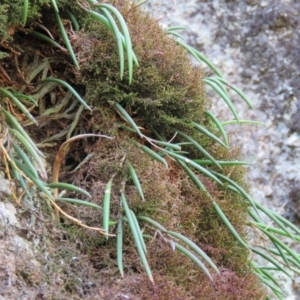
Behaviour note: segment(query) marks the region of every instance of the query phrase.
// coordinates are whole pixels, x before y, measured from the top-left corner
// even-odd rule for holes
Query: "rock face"
[[[295,223],[299,225],[300,215],[299,203],[300,155],[300,101],[299,76],[300,54],[299,50],[300,34],[300,27],[298,15],[300,7],[299,1],[285,0],[264,1],[260,0],[221,1],[217,0],[209,1],[190,1],[161,1],[169,4],[158,4],[158,1],[150,1],[148,8],[164,23],[170,25],[186,25],[188,29],[185,34],[190,44],[197,47],[201,51],[220,69],[227,79],[239,87],[249,96],[255,107],[254,111],[246,109],[239,99],[234,97],[236,106],[241,118],[261,121],[267,124],[264,128],[246,125],[227,127],[232,134],[232,142],[242,148],[243,156],[255,164],[248,169],[248,179],[252,186],[252,193],[259,201],[277,211]],[[220,99],[215,99],[215,110],[223,121],[233,119],[227,109],[223,107]],[[291,282],[286,291],[289,299],[299,299],[299,286],[295,283],[293,292]],[[167,12],[166,16],[162,17],[162,11]]]
[[[8,202],[0,202],[0,258],[1,263],[0,268],[0,299],[16,299],[25,300],[36,299],[38,292],[35,286],[35,282],[38,282],[40,275],[40,264],[36,259],[33,251],[28,241],[22,238],[19,230],[21,226],[16,217],[17,211],[13,204]],[[11,195],[9,182],[3,178],[0,173],[0,201],[3,200]]]

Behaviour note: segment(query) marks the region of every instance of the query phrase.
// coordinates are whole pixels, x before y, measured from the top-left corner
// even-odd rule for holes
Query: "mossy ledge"
[[[95,132],[112,136],[114,140],[81,140],[72,144],[59,180],[73,183],[88,190],[93,196],[92,202],[101,205],[107,182],[114,176],[111,205],[111,220],[118,220],[120,213],[120,190],[123,182],[128,203],[135,214],[147,216],[157,221],[170,230],[180,232],[201,247],[219,267],[221,275],[214,275],[213,283],[194,263],[177,251],[173,252],[168,242],[146,224],[141,223],[146,234],[153,236],[147,243],[149,261],[156,285],[152,286],[147,280],[135,248],[129,229],[125,227],[124,240],[124,264],[125,278],[121,280],[116,265],[116,239],[96,235],[61,219],[61,223],[56,225],[64,232],[67,245],[65,251],[54,241],[52,245],[61,251],[61,257],[65,259],[78,253],[87,257],[78,268],[92,267],[96,291],[101,289],[101,299],[112,299],[122,292],[135,299],[263,299],[265,292],[250,266],[248,250],[238,243],[220,219],[211,204],[211,199],[195,185],[182,168],[173,160],[167,157],[168,169],[135,146],[134,141],[152,147],[144,140],[118,124],[127,125],[114,108],[113,103],[121,103],[147,137],[155,137],[155,131],[168,140],[175,136],[170,127],[175,127],[189,134],[216,159],[237,159],[239,149],[227,150],[194,129],[186,120],[192,120],[204,126],[211,132],[218,132],[204,113],[211,105],[205,94],[202,69],[191,65],[186,52],[150,17],[132,2],[122,0],[110,1],[124,16],[132,38],[133,48],[139,61],[139,67],[135,67],[132,84],[128,84],[127,74],[120,80],[118,55],[114,38],[104,25],[92,20],[81,10],[76,2],[57,1],[61,15],[80,66],[80,71],[74,67],[68,53],[37,39],[29,34],[32,29],[45,33],[45,27],[59,43],[63,44],[51,7],[51,1],[35,1],[25,28],[21,25],[23,1],[14,1],[13,7],[8,0],[0,4],[0,12],[4,12],[0,29],[1,41],[1,67],[7,72],[0,77],[0,86],[31,95],[42,95],[37,99],[44,110],[32,108],[31,112],[40,123],[39,128],[19,119],[38,145],[70,127],[79,105],[74,106],[72,111],[65,113],[68,107],[61,106],[59,113],[43,116],[44,111],[61,104],[66,95],[66,90],[58,86],[46,92],[40,92],[44,86],[35,87],[42,77],[42,72],[36,75],[30,84],[26,83],[34,70],[47,60],[50,66],[46,74],[66,81],[72,85],[93,108],[93,112],[83,111],[72,134]],[[199,177],[242,238],[247,239],[246,222],[249,207],[243,198],[198,173]],[[71,205],[63,204],[64,210],[91,226],[98,226],[102,217],[101,212],[85,207],[75,208]],[[68,278],[64,276],[51,297],[50,285],[47,296],[49,300],[61,288],[59,299],[69,299],[78,293],[76,280],[69,286],[77,271],[71,270]],[[230,178],[245,187],[243,167],[223,167],[222,174],[230,174]],[[43,149],[49,163],[53,164],[55,154],[65,139],[58,137]],[[139,177],[146,201],[142,202],[128,172],[128,162],[133,165]],[[82,30],[74,32],[67,11],[77,16]],[[75,172],[69,172],[92,152],[94,157]],[[204,158],[202,154],[187,146],[182,149],[190,152],[190,158]],[[50,273],[52,269],[45,268],[44,281],[51,284],[54,275]],[[94,299],[92,293],[87,292],[85,299]],[[51,261],[60,261],[55,254]],[[112,225],[111,232],[115,234],[116,230]]]

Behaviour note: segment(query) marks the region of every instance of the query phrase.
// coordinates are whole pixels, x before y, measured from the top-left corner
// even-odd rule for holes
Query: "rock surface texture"
[[[299,76],[300,54],[299,50],[300,34],[300,22],[299,18],[300,2],[295,0],[276,0],[272,1],[254,0],[226,1],[218,0],[208,1],[187,0],[183,1],[149,1],[148,8],[166,26],[183,25],[189,27],[183,34],[191,45],[204,53],[222,72],[227,80],[241,88],[249,97],[255,106],[255,110],[249,110],[240,99],[232,95],[240,118],[260,121],[266,123],[265,128],[251,125],[230,125],[227,130],[231,132],[231,143],[240,146],[244,157],[254,164],[248,168],[248,180],[252,187],[252,195],[263,204],[280,213],[298,225],[300,224],[299,192],[300,166],[300,101]],[[299,280],[296,276],[294,282],[289,281],[285,282],[287,299],[300,299]],[[222,121],[232,120],[232,116],[226,107],[221,104],[222,100],[215,98],[214,103],[214,110]],[[279,277],[284,282],[288,279]],[[212,92],[211,96],[216,98]]]

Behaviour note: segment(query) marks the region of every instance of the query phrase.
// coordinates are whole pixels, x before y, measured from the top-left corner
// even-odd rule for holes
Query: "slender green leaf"
[[[286,232],[281,229],[276,228],[271,226],[270,225],[258,222],[253,222],[254,225],[260,228],[262,228],[268,231],[273,232],[280,235],[284,236],[289,237],[289,236]],[[293,240],[300,242],[300,236],[298,235],[292,235]]]
[[[88,192],[83,189],[71,184],[60,182],[55,182],[47,184],[47,188],[48,187],[52,189],[65,189],[71,191],[77,192],[82,194],[90,198],[91,198],[91,196]]]
[[[165,159],[163,158],[158,154],[149,148],[138,143],[135,142],[133,143],[137,146],[143,151],[149,155],[154,159],[160,162],[166,166],[167,169],[168,167],[168,165]]]
[[[196,245],[196,244],[186,237],[176,232],[171,231],[167,231],[167,234],[171,236],[176,238],[187,245],[188,246],[196,253],[203,258],[205,262],[209,264],[219,275],[220,273],[220,272],[216,265],[213,262],[201,248]]]
[[[216,74],[220,77],[224,77],[223,76],[218,68],[215,67],[214,64],[201,53],[192,47],[188,45],[184,42],[179,40],[177,40],[177,43],[184,47],[199,63],[203,62]]]
[[[138,232],[133,219],[125,197],[124,193],[121,193],[121,198],[123,206],[127,219],[130,228],[136,245],[140,258],[145,269],[147,275],[150,281],[154,284],[153,276],[152,275],[142,244],[141,243]]]
[[[71,137],[72,133],[75,129],[79,121],[81,115],[85,107],[82,105],[81,104],[76,112],[73,122],[72,122],[70,127],[66,136],[66,139],[69,139]]]
[[[113,13],[117,19],[119,23],[123,33],[125,39],[125,43],[127,51],[128,73],[129,71],[129,85],[132,81],[133,73],[133,53],[131,40],[127,25],[123,17],[117,9],[112,6],[108,4],[103,3],[99,5],[100,9],[106,9]]]
[[[24,0],[23,11],[23,20],[22,18],[23,26],[27,25],[26,24],[28,14],[29,2],[28,0]]]
[[[224,140],[225,144],[229,147],[228,137],[221,123],[213,113],[208,110],[205,113],[215,124],[220,131],[221,134]]]
[[[192,123],[196,129],[200,131],[202,133],[209,137],[213,140],[226,148],[229,148],[228,145],[227,145],[221,140],[216,136],[209,131],[207,129],[200,125],[194,122],[192,122]]]
[[[143,238],[142,231],[140,228],[139,224],[135,215],[133,211],[131,209],[130,211],[132,218],[133,221],[136,229],[137,234],[143,249],[145,253],[146,255],[147,253],[147,251],[145,243]]]
[[[57,0],[51,0],[53,6],[55,10],[55,12],[59,13],[57,12],[59,12],[58,7],[56,1]]]
[[[221,174],[214,171],[210,171],[218,177],[220,178],[229,184],[227,187],[231,189],[231,190],[235,190],[243,196],[251,205],[255,210],[257,214],[258,215],[259,215],[257,209],[256,204],[257,204],[245,191],[245,190],[240,187],[237,183],[226,176]],[[233,189],[231,187],[230,185],[231,185],[233,186]]]
[[[2,108],[1,110],[4,114],[6,118],[6,119],[10,125],[12,127],[22,134],[31,146],[41,157],[45,157],[43,153],[40,151],[32,140],[27,133],[19,123],[9,112]]]
[[[238,120],[240,121],[234,120],[228,120],[230,121],[226,121],[221,123],[223,127],[224,126],[234,124],[248,124],[257,125],[266,126],[266,123],[256,121],[248,120]]]
[[[278,246],[275,242],[274,245],[278,251],[279,253],[279,254],[286,264],[289,269],[290,267],[290,265],[287,257],[285,253],[280,246]]]
[[[60,198],[62,197],[55,199],[58,200],[62,202],[65,202],[74,204],[81,205],[93,208],[100,209],[102,210],[102,207],[90,202],[82,200],[70,198]]]
[[[103,205],[103,226],[102,226],[106,233],[107,232],[108,234],[109,228],[110,210],[110,201],[111,197],[112,179],[110,179],[106,187],[104,196]]]
[[[49,63],[48,59],[45,59],[44,61],[31,72],[26,76],[26,81],[27,83],[31,83],[31,82],[40,72],[49,67]]]
[[[180,151],[181,150],[181,146],[177,144],[173,144],[168,142],[160,141],[155,141],[155,143],[166,147],[169,148]]]
[[[36,169],[32,163],[31,162],[29,158],[25,153],[17,144],[13,143],[13,147],[17,154],[19,159],[23,160],[23,162],[30,170],[33,174],[34,176],[38,178],[38,174]]]
[[[203,272],[208,276],[211,281],[213,281],[213,279],[209,271],[201,261],[191,252],[177,243],[175,242],[174,241],[175,249],[176,249],[181,252],[189,258],[200,267]]]
[[[117,230],[117,262],[118,268],[123,279],[124,276],[123,263],[123,226],[122,219],[120,219],[118,223]]]
[[[183,168],[189,176],[197,186],[200,190],[206,190],[205,186],[202,183],[196,175],[183,161],[179,160],[177,160],[178,162]]]
[[[142,199],[142,201],[146,201],[145,200],[142,188],[136,172],[132,165],[129,162],[128,167],[129,165],[129,171],[132,179]]]
[[[246,165],[251,165],[251,163],[244,161],[223,161],[217,160],[218,163],[223,166],[229,166]],[[202,165],[214,165],[214,163],[210,160],[194,159],[196,160],[192,160],[195,162]]]
[[[110,24],[110,26],[114,35],[116,39],[118,51],[120,68],[120,77],[121,81],[123,79],[124,71],[125,60],[124,57],[124,51],[122,41],[121,34],[115,21],[108,11],[104,8],[101,9],[101,10]]]
[[[114,106],[115,106],[116,109],[125,119],[134,129],[139,135],[140,137],[144,137],[143,136],[138,127],[134,121],[131,117],[127,112],[119,103],[115,102]]]
[[[246,248],[248,248],[248,246],[243,240],[232,225],[221,209],[215,201],[212,201],[212,204],[214,208],[218,215],[219,216],[226,226],[236,239],[236,240],[240,242],[240,244],[244,246]]]
[[[73,25],[74,31],[79,31],[80,29],[80,27],[76,18],[73,13],[72,13],[68,10],[66,10],[67,13]]]
[[[256,248],[250,247],[251,251],[256,254],[268,261],[272,264],[279,270],[286,274],[288,277],[292,278],[292,277],[278,262],[274,259],[273,258],[270,254],[267,254],[261,251]]]
[[[204,79],[204,82],[211,87],[214,91],[218,93],[219,95],[224,101],[227,105],[233,114],[237,121],[238,122],[239,122],[239,118],[237,114],[236,110],[232,103],[232,102],[228,96],[227,95],[222,89],[221,87],[214,82],[210,81],[211,80]]]
[[[169,31],[168,34],[171,35],[172,35],[178,38],[184,40],[182,41],[186,41],[186,39],[183,35],[178,33],[179,32],[173,31]]]
[[[167,231],[161,224],[156,221],[155,221],[148,217],[144,216],[138,216],[138,220],[139,219],[148,223],[154,226],[158,229],[163,232],[166,232]]]
[[[38,165],[40,169],[39,168],[39,172],[41,176],[44,180],[47,180],[47,173],[43,162],[35,150],[32,146],[30,142],[20,133],[17,130],[10,128],[9,131],[16,136],[16,137],[22,144],[28,152],[34,159]]]
[[[270,239],[273,243],[277,243],[277,245],[283,249],[292,257],[293,257],[298,264],[298,267],[300,267],[300,257],[290,248],[286,245],[280,240],[272,234],[266,230],[265,230],[261,228],[261,231],[265,233]]]
[[[171,26],[173,27],[169,27],[167,30],[167,32],[175,31],[180,30],[185,30],[189,28],[185,26]]]
[[[0,87],[0,92],[10,99],[16,105],[33,123],[38,124],[38,123],[35,119],[30,113],[26,107],[20,102],[18,98],[15,97],[12,93],[5,89]]]
[[[88,109],[91,110],[92,110],[92,108],[86,104],[86,103],[76,91],[72,86],[67,83],[67,82],[57,78],[48,77],[40,82],[40,83],[47,82],[52,82],[57,83],[65,87],[70,90],[77,100]]]
[[[237,93],[248,105],[249,107],[253,109],[253,106],[251,102],[247,96],[237,87],[234,85],[229,84],[223,77],[210,77],[210,79],[215,79],[219,81],[224,84],[225,84],[231,89]]]
[[[279,299],[281,300],[283,298],[280,296],[284,296],[284,295],[281,290],[278,289],[272,282],[269,278],[264,276],[265,275],[259,274],[257,274],[260,280],[269,287],[272,291],[278,298]]]
[[[16,159],[14,159],[14,161],[16,165],[31,181],[43,192],[50,198],[54,200],[52,195],[48,189],[47,190],[46,184],[45,182],[34,176],[34,175],[27,166],[26,166]]]
[[[209,159],[216,165],[221,169],[222,169],[221,165],[215,160],[213,156],[208,153],[199,143],[192,138],[187,135],[184,133],[174,128],[169,128],[171,129],[176,132],[177,132],[178,135],[182,137],[189,142],[201,153],[206,157]]]
[[[28,100],[37,106],[38,106],[38,104],[35,99],[27,95],[22,94],[18,93],[15,93],[13,94],[16,98],[21,99],[23,98]]]
[[[213,174],[208,170],[199,165],[193,161],[183,156],[177,154],[173,152],[166,150],[165,149],[165,153],[166,153],[170,156],[180,160],[190,165],[210,178],[220,184],[223,185],[223,183]]]
[[[61,19],[58,13],[58,10],[56,10],[54,11],[58,26],[61,33],[62,38],[75,65],[78,69],[80,69],[79,64],[76,57],[73,49],[69,39],[66,31],[64,27]],[[55,3],[55,0],[51,0],[54,1]]]

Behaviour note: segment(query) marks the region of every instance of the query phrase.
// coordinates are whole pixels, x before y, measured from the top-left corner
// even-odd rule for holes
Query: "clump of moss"
[[[77,47],[80,57],[86,58],[81,67],[83,79],[81,83],[86,86],[86,94],[90,102],[97,106],[102,103],[116,101],[132,111],[140,119],[140,123],[160,129],[176,122],[182,123],[182,117],[195,120],[203,119],[203,114],[208,104],[205,98],[203,83],[203,75],[200,69],[193,66],[186,56],[186,51],[176,44],[149,15],[143,13],[132,5],[124,5],[122,1],[112,1],[120,10],[127,22],[132,38],[134,49],[139,61],[139,65],[136,69],[132,84],[128,86],[127,79],[120,81],[119,76],[119,60],[115,45],[114,37],[108,31],[99,30],[99,24],[94,23],[90,24],[88,31],[84,33],[84,38],[90,46],[82,50],[82,38]]]
[[[32,61],[33,66],[38,59],[61,57],[50,61],[52,74],[72,84],[84,97],[88,104],[94,107],[93,112],[82,112],[73,134],[99,132],[113,136],[114,140],[80,140],[73,144],[67,157],[65,169],[61,172],[61,180],[71,182],[90,191],[93,196],[91,201],[101,206],[107,182],[113,177],[110,219],[117,222],[123,212],[120,208],[120,190],[124,182],[126,197],[129,205],[136,215],[144,215],[156,220],[168,229],[182,233],[201,247],[224,272],[219,276],[214,275],[215,283],[211,282],[192,261],[177,251],[173,252],[167,237],[141,222],[144,232],[154,237],[148,242],[150,263],[157,283],[155,287],[145,284],[142,290],[138,289],[145,278],[129,228],[125,224],[124,241],[124,270],[128,279],[117,282],[116,251],[115,239],[101,236],[79,229],[67,223],[63,224],[70,242],[79,242],[81,254],[87,255],[94,268],[102,277],[98,282],[104,289],[115,288],[132,294],[137,299],[167,299],[223,299],[259,299],[264,293],[253,275],[249,266],[247,249],[239,245],[212,207],[211,198],[199,190],[180,166],[173,160],[167,157],[168,169],[145,153],[132,142],[138,142],[151,148],[150,144],[133,133],[120,128],[118,124],[125,122],[115,111],[113,103],[118,102],[125,108],[146,136],[154,136],[154,129],[167,139],[175,133],[168,127],[173,126],[186,132],[212,153],[216,159],[228,158],[233,154],[213,142],[190,126],[188,120],[203,124],[213,133],[216,128],[204,117],[204,111],[211,105],[205,95],[202,71],[191,64],[185,51],[159,27],[156,21],[127,1],[116,0],[111,3],[118,8],[126,19],[140,66],[136,67],[132,84],[119,78],[119,61],[114,39],[104,26],[89,19],[88,15],[81,14],[82,30],[78,32],[68,31],[76,55],[80,64],[80,72],[74,68],[68,55],[42,42],[38,42],[20,32],[10,36],[23,52],[18,59],[22,61]],[[195,172],[241,236],[246,237],[245,223],[248,206],[241,197]],[[41,117],[43,131],[28,125],[28,130],[39,142],[63,130],[71,124],[70,116],[63,113],[57,117],[47,117],[46,121]],[[64,205],[65,211],[92,226],[98,226],[102,217],[101,211],[85,207],[76,208],[71,205]],[[57,25],[52,21],[46,4],[39,9],[40,19],[56,37],[60,37]],[[18,90],[23,82],[17,65],[8,59],[3,59],[13,81],[13,88]],[[58,96],[56,104],[61,102],[66,93],[61,87],[57,87],[39,99],[48,108],[52,107],[53,93]],[[142,185],[146,201],[142,202],[128,171],[128,163],[133,164]],[[242,168],[223,167],[222,173],[230,175],[233,180],[242,181]],[[45,150],[50,163],[63,140],[57,139],[53,147]],[[88,155],[93,153],[93,157],[76,172],[70,173],[68,167],[74,167]],[[66,15],[67,3],[59,1],[61,16]],[[192,149],[191,158],[204,158],[203,154]],[[30,95],[37,91],[28,84],[23,90]],[[32,66],[22,63],[25,76]],[[76,2],[68,7],[72,12],[78,9]],[[233,288],[233,284],[239,287],[239,297]],[[111,233],[115,233],[117,228],[111,227]],[[73,292],[73,283],[67,287]],[[39,75],[32,84],[39,82]],[[38,116],[38,109],[31,112]],[[31,20],[28,26],[35,26]],[[210,297],[203,296],[202,290]],[[30,49],[30,55],[24,54]],[[190,146],[182,150],[191,150]]]

